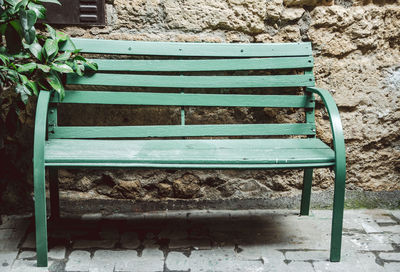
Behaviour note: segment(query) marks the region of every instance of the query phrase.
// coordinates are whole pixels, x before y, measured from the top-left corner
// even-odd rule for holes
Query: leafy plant
[[[46,8],[43,5],[44,2],[59,4],[58,0],[0,0],[0,88],[15,86],[15,90],[20,96],[23,102],[27,103],[29,96],[33,94],[37,95],[40,90],[54,90],[60,94],[61,100],[64,96],[64,88],[62,82],[62,78],[63,74],[75,74],[82,76],[86,70],[97,71],[97,64],[89,62],[83,57],[79,55],[79,49],[69,50],[60,53],[59,49],[61,44],[68,41],[73,44],[68,35],[54,29],[45,23],[46,30],[39,34],[34,26],[41,25],[37,19],[45,19]]]

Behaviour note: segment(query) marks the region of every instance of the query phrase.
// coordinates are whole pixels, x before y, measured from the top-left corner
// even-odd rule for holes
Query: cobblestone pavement
[[[342,257],[341,263],[332,263],[328,262],[330,237],[331,212],[323,210],[313,211],[310,216],[299,217],[296,211],[280,210],[252,210],[250,211],[214,211],[162,212],[140,215],[115,214],[111,216],[102,216],[98,214],[88,214],[80,218],[66,218],[56,222],[49,222],[49,268],[35,268],[36,258],[32,220],[28,217],[3,216],[0,228],[0,271],[21,271],[25,272],[46,271],[122,271],[137,271],[141,272],[166,271],[298,271],[400,271],[400,211],[376,210],[345,210]]]

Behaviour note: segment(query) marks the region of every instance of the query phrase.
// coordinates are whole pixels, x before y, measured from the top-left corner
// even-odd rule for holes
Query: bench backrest
[[[104,54],[104,58],[93,60],[99,64],[99,71],[93,75],[81,77],[69,75],[66,80],[67,85],[89,85],[150,88],[151,92],[101,91],[67,90],[64,101],[59,101],[57,96],[52,96],[49,114],[49,138],[72,138],[169,137],[224,136],[288,135],[315,135],[314,109],[315,103],[312,94],[287,94],[283,91],[289,88],[314,86],[312,49],[310,43],[298,43],[246,44],[151,42],[73,39],[76,47],[82,49],[81,53]],[[181,125],[135,126],[98,126],[94,127],[70,126],[57,126],[57,107],[58,103],[137,105],[181,106]],[[262,124],[239,124],[191,125],[185,124],[185,106],[234,107],[253,107],[292,108],[305,109],[306,117],[303,123]],[[255,90],[261,88],[275,88],[275,95],[258,94],[232,94],[228,90],[241,89]],[[115,59],[114,55],[142,56],[138,59]],[[203,90],[220,89],[219,93],[208,93]],[[276,89],[281,90],[284,94],[276,94]],[[71,49],[67,43],[63,49]],[[193,89],[202,91],[194,94]],[[191,89],[190,93],[184,92]]]

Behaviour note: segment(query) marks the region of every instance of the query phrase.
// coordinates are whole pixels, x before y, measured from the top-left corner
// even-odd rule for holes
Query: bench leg
[[[38,267],[47,267],[48,263],[47,255],[48,251],[47,238],[47,228],[46,205],[46,201],[45,178],[45,169],[44,165],[35,165],[34,170],[34,186],[35,208],[36,237],[37,264]]]
[[[341,255],[342,232],[343,220],[344,203],[345,195],[345,175],[335,170],[334,200],[333,207],[332,228],[331,237],[330,260],[332,262],[339,262]]]
[[[309,211],[311,192],[312,184],[313,168],[305,168],[304,171],[303,185],[301,201],[300,215],[309,215]]]
[[[58,173],[58,169],[56,168],[50,168],[49,171],[49,175],[50,195],[51,217],[51,220],[55,220],[59,219],[60,215],[59,198],[59,188]]]

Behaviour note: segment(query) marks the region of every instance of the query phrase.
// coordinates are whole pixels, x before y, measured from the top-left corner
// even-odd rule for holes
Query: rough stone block
[[[23,251],[19,253],[18,258],[19,259],[25,259],[32,258],[36,256],[36,252],[34,251]]]
[[[169,270],[180,270],[178,271],[185,270],[189,270],[190,266],[189,261],[189,257],[180,252],[170,252],[167,257],[166,260],[166,265]]]
[[[256,271],[262,271],[264,267],[263,260],[246,260],[240,259],[236,257],[236,253],[232,250],[228,250],[219,248],[209,250],[193,251],[189,259],[189,264],[191,271]]]
[[[287,266],[287,271],[296,272],[300,271],[305,272],[314,272],[314,270],[313,266],[310,262],[294,261],[295,262],[290,262]]]
[[[124,261],[118,261],[115,266],[115,271],[124,272],[148,272],[163,271],[164,263],[164,257],[163,252],[157,249],[144,249],[141,257],[137,257],[136,251],[130,251],[128,252],[124,251],[123,253],[125,257],[123,257]]]
[[[380,258],[384,259],[386,261],[400,261],[400,252],[384,252],[379,254]]]
[[[35,232],[34,234],[34,232],[30,232],[26,238],[22,245],[22,248],[36,248]]]
[[[65,257],[66,252],[66,248],[63,246],[58,246],[51,248],[48,253],[48,257],[54,259],[64,259]]]
[[[288,251],[284,254],[287,260],[295,261],[299,261],[314,260],[312,261],[318,260],[323,261],[328,259],[329,253],[326,251],[306,250],[296,250],[292,251]]]
[[[126,232],[122,234],[121,239],[121,245],[123,248],[134,249],[138,248],[140,244],[140,241],[136,232]]]
[[[102,250],[98,250],[94,253],[93,257],[90,262],[90,272],[110,272],[114,271],[115,266],[116,262],[125,261],[123,260],[125,255],[126,254],[120,254],[120,251]]]
[[[73,248],[76,249],[80,249],[99,248],[108,249],[114,247],[115,243],[116,245],[116,240],[79,240],[75,242],[74,241]]]
[[[48,268],[44,267],[37,267],[37,263],[36,260],[15,260],[15,261],[12,266],[11,272],[28,272],[26,271],[33,272],[48,272],[49,270]],[[50,267],[53,263],[52,261],[49,261],[48,266]]]
[[[373,222],[362,222],[362,225],[366,233],[381,233],[382,231],[382,230],[378,224],[372,221]]]
[[[86,251],[79,250],[75,250],[69,255],[68,260],[66,263],[65,269],[67,272],[71,271],[78,271],[82,272],[89,271],[91,257],[90,256],[90,252]]]
[[[1,272],[10,270],[12,265],[18,254],[18,251],[0,251],[0,270]]]
[[[191,239],[175,240],[175,239],[170,241],[169,246],[170,249],[174,249],[193,248],[197,250],[200,249],[211,249],[211,243],[209,239]]]

